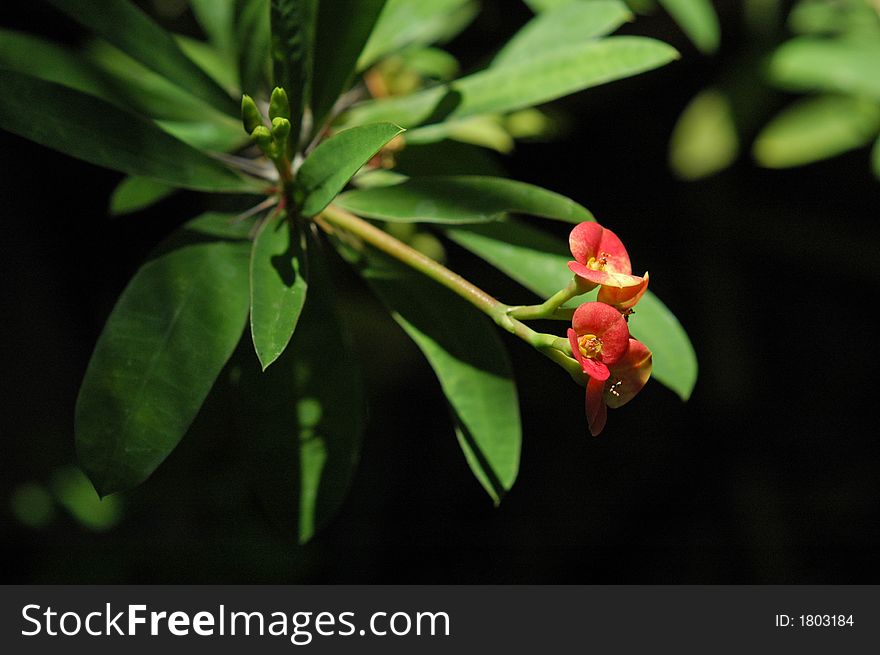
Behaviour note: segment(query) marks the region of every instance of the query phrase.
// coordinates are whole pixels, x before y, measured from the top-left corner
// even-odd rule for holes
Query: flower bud
[[[291,124],[289,120],[285,118],[277,117],[272,119],[272,133],[274,141],[279,153],[287,153],[288,143],[291,131]]]
[[[265,155],[273,160],[277,158],[277,151],[271,131],[265,125],[259,125],[252,131],[251,136],[256,142]]]
[[[280,87],[275,87],[271,95],[269,107],[269,116],[271,121],[278,118],[290,119],[290,106],[288,97],[286,91]]]
[[[241,109],[242,122],[245,130],[248,134],[252,134],[257,127],[263,125],[262,116],[255,102],[250,96],[246,94],[242,96]]]

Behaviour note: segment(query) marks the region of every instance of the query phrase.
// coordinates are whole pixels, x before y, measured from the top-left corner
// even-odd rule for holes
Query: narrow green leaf
[[[374,253],[369,256],[369,265],[362,273],[370,285],[392,312],[395,319],[420,348],[436,374],[452,410],[458,438],[470,467],[479,481],[497,504],[514,483],[518,471],[521,443],[521,429],[517,393],[507,355],[492,323],[484,315],[443,287],[393,261]]]
[[[397,154],[394,171],[409,176],[472,175],[504,176],[506,172],[495,156],[481,148],[454,141],[442,141],[428,145],[415,145],[407,143],[407,147]]]
[[[799,37],[782,44],[771,57],[768,68],[771,81],[785,89],[795,91],[814,91],[861,95],[880,101],[880,77],[877,73],[880,68],[880,43],[875,39],[827,39],[811,37]]]
[[[340,94],[349,87],[353,79],[358,58],[363,50],[387,0],[338,0],[331,3],[319,3],[316,28],[314,64],[314,76],[312,84],[312,111],[316,128],[320,128]]]
[[[253,472],[259,497],[271,517],[286,531],[294,534],[300,543],[304,543],[331,520],[343,503],[358,461],[365,419],[365,402],[357,352],[332,300],[338,295],[320,258],[316,258],[310,279],[311,289],[297,328],[297,336],[271,368],[262,373],[248,351],[242,365],[243,374],[238,393],[241,403],[242,427],[254,465]]]
[[[116,216],[135,212],[148,207],[158,202],[174,193],[176,189],[172,186],[147,178],[130,176],[121,181],[111,195],[109,207],[110,214]]]
[[[236,0],[236,38],[239,62],[239,75],[241,91],[255,97],[260,96],[267,80],[271,56],[270,0]]]
[[[451,38],[469,24],[478,11],[478,4],[472,0],[420,0],[416,2],[409,0],[388,0],[358,61],[357,70],[363,70],[386,55],[399,51],[410,45],[425,45]]]
[[[703,178],[727,168],[737,157],[739,150],[739,138],[730,99],[722,90],[715,88],[707,88],[694,97],[681,114],[672,133],[669,149],[669,159],[671,168],[681,178],[691,180]]]
[[[534,228],[518,222],[505,222],[445,229],[445,234],[454,241],[500,270],[542,298],[548,297],[569,283],[571,276],[566,264],[572,259],[565,244]],[[634,336],[645,343],[653,352],[653,377],[676,393],[685,401],[690,395],[697,380],[697,358],[687,335],[673,313],[649,290],[638,305],[630,321],[630,328]]]
[[[720,38],[720,27],[718,17],[712,4],[711,0],[657,0],[672,17],[699,50],[704,53],[713,53],[718,49]]]
[[[492,61],[492,68],[528,60],[537,56],[542,56],[555,49],[561,49],[579,41],[586,41],[613,32],[625,22],[632,19],[632,14],[621,0],[594,0],[589,2],[570,1],[536,16],[509,40]]]
[[[229,222],[230,216],[206,215],[189,224],[176,235],[175,244],[143,266],[129,283],[112,312],[97,343],[82,384],[76,406],[77,451],[81,465],[101,495],[127,490],[143,482],[167,457],[185,434],[217,377],[242,335],[248,311],[247,267],[249,244],[246,240],[206,240],[200,224]]]
[[[199,97],[215,108],[233,116],[238,116],[238,104],[213,80],[185,55],[171,35],[129,0],[96,3],[91,0],[48,0],[51,4],[104,39],[111,43],[137,61]]]
[[[432,88],[404,97],[370,101],[353,108],[344,119],[345,124],[351,125],[377,121],[393,121],[407,128],[421,124],[487,113],[503,113],[547,102],[572,93],[640,73],[663,65],[679,57],[674,48],[662,42],[642,37],[618,36],[568,45],[539,56],[500,67],[493,67],[460,79],[450,85]]]
[[[180,187],[211,191],[246,192],[258,189],[259,185],[235,174],[213,159],[166,133],[147,120],[126,112],[102,100],[62,86],[10,71],[0,70],[0,127],[54,149],[92,163]]]
[[[593,219],[591,213],[579,204],[561,195],[530,184],[502,178],[478,176],[440,176],[410,179],[397,185],[352,191],[342,194],[336,201],[339,206],[364,217],[399,222],[474,223],[496,221],[511,213],[530,214],[572,223]]]
[[[787,20],[787,25],[792,32],[806,34],[833,34],[842,33],[875,36],[880,32],[880,17],[870,2],[830,2],[826,0],[802,0],[793,6]]]
[[[181,35],[174,35],[175,39],[185,54],[215,81],[232,95],[238,95],[238,77],[233,61],[228,54],[220,50],[215,46],[209,43]]]
[[[84,56],[94,65],[102,71],[112,87],[110,100],[116,104],[127,107],[136,112],[155,119],[178,121],[197,121],[212,119],[233,120],[227,115],[219,112],[188,91],[130,57],[119,49],[104,41],[96,40],[86,46]]]
[[[297,180],[304,197],[301,213],[305,216],[313,216],[326,207],[356,173],[365,164],[386,144],[403,131],[400,127],[387,123],[379,123],[345,130],[322,142],[303,163],[297,174]]]
[[[524,0],[525,4],[531,8],[533,12],[538,13],[545,12],[573,2],[573,0]]]
[[[283,88],[287,93],[290,101],[291,111],[290,120],[292,125],[291,143],[298,144],[304,110],[310,104],[314,62],[314,47],[318,0],[271,0],[271,49],[274,72],[274,84]]]
[[[286,212],[275,212],[265,219],[254,241],[250,269],[251,309],[250,319],[253,342],[263,371],[278,358],[287,346],[296,328],[299,317],[305,303],[308,284],[304,235],[298,223],[288,219]]]
[[[225,55],[230,56],[234,54],[236,48],[235,43],[235,10],[236,0],[190,0],[190,6],[199,24],[212,44]]]
[[[874,102],[845,97],[824,96],[802,100],[785,109],[768,123],[759,134],[753,145],[753,155],[760,165],[772,168],[783,168],[802,165],[825,159],[868,144],[875,138],[880,128],[880,108]]]
[[[113,97],[113,87],[97,67],[73,50],[32,35],[0,28],[0,67],[12,71],[29,75],[60,84],[111,101]]]

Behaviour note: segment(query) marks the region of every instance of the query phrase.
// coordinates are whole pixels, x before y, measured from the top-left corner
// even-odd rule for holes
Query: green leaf
[[[392,312],[395,319],[422,351],[437,376],[451,408],[458,438],[469,465],[477,478],[497,504],[514,483],[518,471],[521,443],[521,429],[517,394],[508,357],[492,323],[477,310],[445,288],[385,257],[372,252],[367,269],[361,271],[367,281]]]
[[[877,73],[880,68],[880,43],[875,39],[826,39],[811,37],[799,37],[786,42],[775,51],[770,60],[768,70],[771,81],[786,90],[799,91],[814,91],[860,95],[880,101],[880,77]]]
[[[739,139],[730,100],[724,92],[714,87],[702,91],[692,99],[680,116],[671,136],[669,151],[670,166],[677,175],[684,179],[693,180],[709,176],[726,168],[736,159],[739,149]]]
[[[320,127],[339,96],[350,86],[354,75],[358,58],[363,50],[387,0],[338,0],[331,3],[319,3],[317,16],[314,61],[314,76],[312,86],[312,110],[316,128]]]
[[[242,335],[248,311],[247,258],[250,244],[245,240],[208,240],[200,227],[223,230],[229,216],[210,214],[194,220],[177,233],[175,247],[166,246],[165,251],[144,265],[129,283],[109,317],[88,366],[77,401],[75,422],[78,454],[81,465],[101,495],[127,490],[143,482],[167,457],[185,434],[217,377]]]
[[[145,66],[199,97],[215,108],[233,116],[238,117],[239,105],[223,89],[184,54],[172,36],[135,5],[127,0],[97,3],[90,0],[48,0],[51,4]]]
[[[783,168],[802,165],[825,159],[868,144],[875,138],[880,127],[880,108],[873,102],[847,97],[825,96],[803,100],[792,105],[773,118],[762,130],[753,144],[753,155],[760,165],[772,168]]]
[[[292,127],[290,141],[293,145],[298,144],[304,110],[310,104],[314,62],[315,33],[318,8],[318,0],[271,0],[271,49],[274,71],[274,84],[283,88],[287,93],[290,101],[291,113],[290,119]]]
[[[451,38],[469,24],[478,11],[478,5],[472,0],[420,0],[416,2],[409,0],[388,0],[371,35],[358,60],[357,69],[363,70],[386,55],[399,51],[410,45],[425,45]]]
[[[505,176],[505,171],[494,155],[480,148],[450,140],[426,145],[414,145],[409,143],[396,157],[395,172],[410,176],[465,175],[474,175]]]
[[[0,67],[63,85],[113,102],[113,86],[97,67],[73,50],[31,35],[0,28]]]
[[[237,396],[241,398],[240,414],[259,497],[271,517],[286,531],[294,533],[300,543],[304,543],[331,520],[343,503],[358,461],[366,412],[357,352],[332,300],[337,294],[321,261],[317,257],[310,281],[312,289],[297,328],[297,337],[270,369],[261,373],[250,352],[242,365],[243,375]]]
[[[302,165],[297,174],[298,185],[304,196],[301,212],[306,217],[314,216],[327,206],[362,166],[366,163],[386,144],[404,130],[388,122],[351,128],[338,133],[319,144]]]
[[[399,222],[473,223],[496,221],[511,213],[531,214],[572,223],[593,219],[591,213],[579,204],[561,195],[530,184],[502,178],[478,176],[440,176],[410,179],[397,185],[352,191],[342,194],[336,201],[339,206],[364,217]]]
[[[111,196],[109,207],[110,214],[116,216],[135,212],[148,207],[160,201],[174,193],[176,189],[172,186],[143,177],[127,177],[116,187]]]
[[[271,39],[269,0],[236,0],[236,38],[239,61],[239,75],[241,91],[255,97],[259,96],[267,79],[270,61]]]
[[[542,56],[555,49],[562,49],[579,41],[585,41],[611,33],[625,22],[632,19],[632,15],[627,6],[618,0],[595,0],[588,2],[569,1],[553,9],[537,15],[509,40],[492,61],[492,68],[524,61],[537,56]]]
[[[673,18],[699,50],[704,53],[712,53],[718,50],[720,39],[720,27],[718,17],[712,4],[711,0],[657,0]]]
[[[235,10],[236,0],[190,0],[190,6],[199,24],[212,44],[225,55],[232,55],[235,51]]]
[[[207,74],[231,94],[238,94],[238,78],[233,61],[231,61],[229,55],[208,43],[181,35],[175,35],[175,39],[186,55],[193,61]]]
[[[65,87],[9,71],[0,70],[0,127],[41,144],[92,163],[180,187],[211,191],[244,192],[259,189],[259,184],[240,177],[215,160],[169,135],[147,120],[126,112],[102,100]]]
[[[110,101],[151,118],[176,121],[200,121],[206,119],[231,121],[230,117],[217,111],[197,97],[127,55],[119,49],[104,41],[96,40],[87,45],[84,54],[88,61],[101,70],[112,87]]]
[[[578,0],[524,0],[525,4],[531,8],[533,12],[538,13],[552,10]]]
[[[445,119],[459,119],[478,114],[507,112],[550,101],[575,92],[630,76],[664,65],[678,57],[676,50],[665,43],[642,37],[619,36],[569,45],[530,59],[501,67],[493,67],[460,79],[450,85],[435,87],[404,97],[370,101],[353,108],[343,119],[347,125],[378,121],[392,121],[408,128],[424,123],[439,122]]]
[[[569,283],[572,276],[566,265],[571,257],[565,244],[534,228],[518,222],[506,222],[445,229],[445,234],[454,241],[500,270],[542,298],[548,297]],[[685,401],[690,395],[697,379],[697,362],[695,352],[685,331],[672,312],[649,290],[638,305],[629,325],[634,336],[645,343],[653,352],[653,377],[676,393]]]
[[[293,334],[306,299],[308,284],[304,235],[298,223],[288,219],[286,212],[275,212],[265,219],[254,241],[250,269],[251,307],[251,331],[256,352],[264,370],[278,358],[287,346]]]

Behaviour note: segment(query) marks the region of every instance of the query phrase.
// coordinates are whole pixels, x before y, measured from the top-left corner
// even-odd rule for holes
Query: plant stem
[[[320,214],[326,222],[354,235],[370,245],[429,277],[449,289],[492,317],[500,313],[505,313],[508,307],[478,287],[439,263],[419,252],[372,224],[334,205],[330,205]]]
[[[565,287],[539,305],[519,306],[510,308],[509,315],[520,320],[552,319],[559,320],[571,320],[572,311],[560,309],[562,305],[571,299],[589,291],[576,275]]]
[[[461,276],[421,253],[365,220],[349,212],[331,204],[317,217],[316,223],[324,229],[337,228],[357,237],[366,243],[418,271],[452,291],[489,316],[497,325],[518,337],[561,366],[577,381],[581,381],[583,377],[580,365],[566,354],[569,348],[567,340],[555,336],[534,331],[511,313],[512,308],[498,300]],[[564,298],[558,304],[564,303],[568,298]]]

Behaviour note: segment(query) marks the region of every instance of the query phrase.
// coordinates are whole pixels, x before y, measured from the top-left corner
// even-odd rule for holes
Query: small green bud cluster
[[[293,152],[293,145],[290,141],[291,128],[290,117],[290,106],[287,94],[282,88],[277,87],[272,91],[269,107],[269,118],[271,122],[271,127],[265,124],[262,115],[253,99],[248,95],[243,95],[241,108],[242,120],[245,131],[249,134],[266,156],[278,165],[289,160]]]

